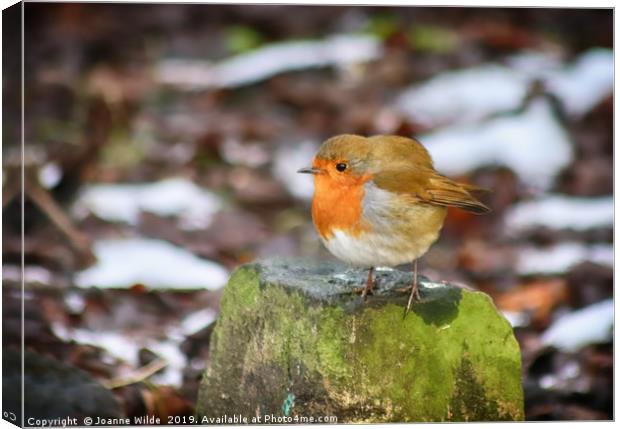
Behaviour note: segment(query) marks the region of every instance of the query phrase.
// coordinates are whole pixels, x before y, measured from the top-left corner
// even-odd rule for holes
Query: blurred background
[[[473,287],[489,294],[514,327],[522,350],[526,416],[530,420],[612,420],[613,238],[613,91],[612,10],[300,6],[61,4],[25,3],[25,267],[24,336],[29,352],[26,371],[37,374],[26,388],[52,398],[71,383],[78,407],[83,415],[191,416],[201,375],[209,358],[209,340],[223,287],[231,271],[243,263],[278,255],[329,258],[312,227],[310,213],[311,179],[295,170],[308,165],[321,141],[338,133],[415,135],[430,150],[439,172],[492,190],[482,198],[494,211],[486,217],[451,211],[439,241],[420,262],[423,275]],[[20,111],[5,108],[3,128],[3,303],[4,389],[10,389],[11,351],[20,345],[21,218],[19,201]],[[5,34],[19,25],[19,13],[3,12],[5,47],[3,86],[5,105],[19,106],[19,44],[10,49]],[[79,411],[54,408],[54,401],[33,400],[25,407],[40,416],[70,415]],[[94,378],[110,390],[96,390],[87,382]]]

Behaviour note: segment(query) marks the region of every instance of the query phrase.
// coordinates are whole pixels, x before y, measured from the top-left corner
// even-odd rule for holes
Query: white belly
[[[353,265],[366,267],[379,266],[395,266],[413,261],[425,253],[438,236],[430,233],[428,237],[419,237],[415,240],[409,237],[401,237],[387,236],[383,234],[369,233],[362,234],[358,237],[349,236],[340,230],[334,230],[332,238],[322,241],[330,252],[339,259]]]

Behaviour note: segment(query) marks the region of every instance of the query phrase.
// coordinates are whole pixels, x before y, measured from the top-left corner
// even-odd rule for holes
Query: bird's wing
[[[432,169],[416,167],[418,168],[402,168],[384,171],[373,175],[373,182],[380,188],[392,192],[409,195],[413,197],[420,202],[441,206],[448,206],[457,207],[473,213],[480,214],[486,213],[491,210],[471,195],[470,191],[483,190],[475,186],[458,183],[438,173]]]

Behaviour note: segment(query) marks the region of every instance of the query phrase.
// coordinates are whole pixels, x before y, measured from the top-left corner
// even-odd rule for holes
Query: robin
[[[437,239],[447,213],[447,207],[456,207],[477,214],[489,213],[489,208],[472,196],[471,192],[481,189],[472,185],[455,182],[435,171],[431,157],[422,144],[416,140],[398,136],[380,135],[369,137],[346,134],[330,138],[322,144],[310,167],[299,169],[298,173],[308,173],[314,175],[314,193],[312,203],[312,216],[314,225],[322,241],[329,251],[338,258],[350,264],[368,268],[368,279],[361,293],[364,300],[374,287],[374,266],[395,266],[409,262],[413,262],[413,279],[406,314],[410,309],[412,301],[420,298],[417,283],[417,261]]]

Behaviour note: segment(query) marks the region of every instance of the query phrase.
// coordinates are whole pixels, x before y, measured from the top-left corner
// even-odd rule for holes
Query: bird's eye
[[[346,171],[347,165],[346,163],[339,163],[337,164],[336,165],[336,169],[340,172]]]

